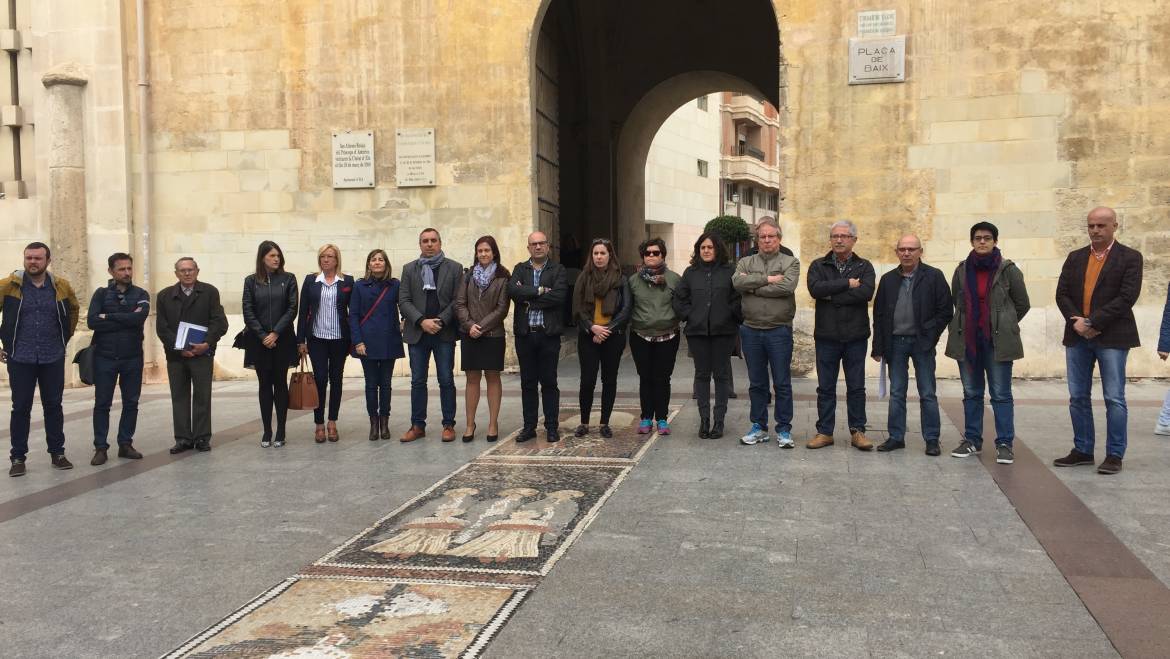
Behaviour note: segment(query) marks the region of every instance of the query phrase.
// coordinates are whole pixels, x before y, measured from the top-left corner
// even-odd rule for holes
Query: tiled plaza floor
[[[675,379],[674,434],[658,438],[623,466],[626,475],[610,489],[580,481],[581,501],[602,502],[593,517],[574,517],[558,538],[565,548],[553,566],[521,585],[532,589],[510,615],[494,618],[499,635],[483,637],[485,657],[687,656],[698,657],[844,656],[1117,657],[1110,635],[1128,633],[1105,617],[1096,620],[1061,569],[1060,544],[1044,545],[991,475],[1000,467],[947,457],[960,436],[953,417],[943,412],[943,457],[923,456],[919,434],[908,435],[908,449],[893,454],[859,453],[843,443],[818,451],[737,445],[747,415],[746,374],[736,361],[739,399],[731,402],[729,436],[716,441],[695,438],[697,411],[689,399],[690,362],[681,352]],[[67,451],[77,468],[64,472],[50,470],[40,430],[34,429],[28,476],[0,479],[0,636],[5,657],[148,657],[164,655],[314,563],[460,469],[501,469],[514,458],[502,448],[483,458],[486,403],[481,404],[479,439],[471,444],[438,442],[437,427],[420,443],[367,442],[359,380],[348,380],[339,444],[313,444],[311,417],[297,416],[290,445],[280,450],[259,448],[253,382],[216,384],[213,452],[170,457],[170,413],[164,385],[147,387],[136,445],[148,458],[89,467],[91,390],[66,391]],[[1055,471],[1049,462],[1069,449],[1069,422],[1063,381],[1015,382],[1018,438],[1146,569],[1158,589],[1170,584],[1170,451],[1151,431],[1167,383],[1130,384],[1130,445],[1122,475],[1105,478],[1086,468]],[[408,584],[386,594],[379,610],[409,612],[443,599],[434,587]],[[815,380],[797,379],[794,437],[806,440],[814,430]],[[518,380],[506,375],[501,435],[520,426]],[[407,381],[396,380],[391,425],[397,438],[408,419]],[[562,404],[576,406],[576,358],[561,364]],[[636,405],[636,376],[627,362],[620,377],[618,407]],[[873,381],[868,409],[872,438],[884,439],[885,403],[875,399]],[[954,409],[961,387],[949,380],[939,384],[944,409]],[[474,610],[484,612],[506,600],[486,591]],[[347,602],[381,598],[347,585]],[[272,656],[273,648],[256,648],[229,656]],[[480,625],[473,614],[460,631],[476,637]],[[344,656],[318,646],[314,654],[290,654],[281,656]],[[271,624],[291,622],[280,615],[265,613]],[[390,524],[370,541],[393,537]],[[354,643],[335,634],[320,642]],[[1151,612],[1170,620],[1170,609]],[[314,586],[305,580],[293,594]]]

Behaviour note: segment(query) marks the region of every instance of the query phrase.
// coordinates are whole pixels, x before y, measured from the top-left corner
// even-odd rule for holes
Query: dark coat
[[[185,296],[179,283],[161,290],[156,297],[156,333],[165,348],[167,361],[177,361],[183,359],[181,351],[173,349],[180,321],[209,327],[205,341],[211,349],[201,357],[213,356],[218,341],[228,332],[228,322],[220,298],[219,291],[212,285],[197,280],[190,296]]]
[[[322,284],[316,281],[317,274],[307,274],[302,282],[297,327],[297,343],[306,343],[311,335],[314,319],[318,311],[321,296]],[[350,300],[355,282],[353,275],[339,275],[337,302],[337,311],[342,339],[349,341],[350,337],[350,329],[348,320]]]
[[[685,323],[684,332],[687,336],[716,336],[736,334],[743,319],[740,293],[733,286],[734,267],[726,262],[714,265],[698,264],[688,266],[681,275],[681,281],[675,289],[672,304],[676,315]]]
[[[870,337],[869,301],[874,297],[876,274],[871,262],[853,253],[848,261],[844,272],[838,270],[835,256],[831,250],[824,258],[815,260],[810,264],[807,276],[807,286],[810,294],[815,300],[815,316],[814,339],[849,342]],[[860,285],[856,288],[849,288],[848,279],[860,279]]]
[[[1140,295],[1143,271],[1143,255],[1139,252],[1116,241],[1098,277],[1091,300],[1089,319],[1093,328],[1102,333],[1095,339],[1098,345],[1105,348],[1134,348],[1141,344],[1132,308]],[[1090,254],[1090,246],[1070,252],[1065,261],[1057,283],[1056,302],[1065,320],[1063,346],[1074,346],[1080,337],[1073,328],[1072,316],[1083,316],[1084,279]]]
[[[917,340],[914,348],[915,352],[933,351],[953,316],[953,301],[946,278],[940,270],[921,262],[912,289],[914,314],[918,327]],[[871,355],[875,357],[885,357],[893,339],[894,313],[902,281],[900,267],[895,267],[880,278],[873,310],[873,337]]]
[[[1019,323],[1030,309],[1030,302],[1022,272],[1011,260],[1003,259],[998,269],[992,276],[989,286],[989,307],[994,359],[1001,362],[1021,359],[1024,355]],[[961,362],[966,360],[966,341],[964,333],[968,331],[966,313],[966,265],[965,260],[958,264],[952,278],[952,295],[955,307],[955,315],[950,324],[947,344],[945,350],[946,355]]]
[[[563,265],[549,260],[541,272],[539,286],[549,289],[543,294],[539,294],[538,286],[532,284],[534,269],[529,261],[518,263],[512,270],[512,274],[508,286],[509,297],[516,305],[513,315],[514,334],[518,336],[527,335],[529,331],[528,314],[529,309],[544,311],[545,334],[560,336],[564,329],[563,306],[569,294],[566,271]]]
[[[626,333],[632,310],[633,302],[628,289],[626,276],[621,276],[616,290],[617,300],[614,313],[610,320],[605,326],[618,335]],[[583,310],[574,320],[581,333],[591,334],[594,317],[592,312],[593,306],[587,310]],[[578,277],[574,287],[573,296],[574,300],[577,296],[576,285],[583,285],[584,278],[583,274]]]
[[[354,345],[364,343],[366,350],[365,358],[378,360],[402,358],[404,353],[398,305],[400,289],[400,281],[392,278],[388,281],[361,279],[355,283],[350,300],[348,317],[351,340]],[[366,317],[381,294],[383,289],[389,287],[378,306],[363,324],[362,319]]]
[[[1170,353],[1170,287],[1168,287],[1167,298],[1163,313],[1157,351]]]
[[[87,326],[94,332],[91,344],[95,355],[110,359],[124,359],[143,356],[144,326],[150,311],[149,293],[137,286],[130,285],[123,294],[111,279],[108,286],[96,289],[90,300],[87,316]]]
[[[278,273],[270,276],[267,282],[259,282],[254,275],[248,275],[245,279],[242,300],[242,312],[246,326],[256,338],[261,340],[270,333],[283,334],[292,333],[294,320],[297,314],[297,304],[298,294],[294,275],[287,273]]]
[[[421,327],[421,321],[425,318],[426,304],[426,292],[423,288],[422,274],[418,260],[407,263],[403,268],[398,301],[398,306],[404,321],[403,336],[405,342],[412,345],[418,343],[424,333]],[[444,324],[437,336],[442,341],[455,342],[458,338],[454,304],[458,288],[464,273],[462,265],[449,258],[445,258],[434,274],[440,312],[437,318]]]
[[[472,325],[479,324],[484,336],[497,338],[506,336],[504,321],[508,313],[510,302],[507,293],[508,278],[498,276],[492,279],[485,290],[481,291],[468,272],[458,289],[455,304],[455,312],[461,334],[467,336]]]

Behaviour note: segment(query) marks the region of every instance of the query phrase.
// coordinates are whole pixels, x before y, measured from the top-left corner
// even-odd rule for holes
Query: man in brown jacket
[[[1115,241],[1114,235],[1118,225],[1115,210],[1099,206],[1088,214],[1087,223],[1090,245],[1071,252],[1064,263],[1057,285],[1056,302],[1066,321],[1063,344],[1066,348],[1066,364],[1074,447],[1068,455],[1054,461],[1054,466],[1065,467],[1094,464],[1094,423],[1090,397],[1094,364],[1099,366],[1106,407],[1106,457],[1098,468],[1098,474],[1115,474],[1120,472],[1127,443],[1127,410],[1125,398],[1125,368],[1129,349],[1141,345],[1132,309],[1141,291],[1143,260],[1142,254]]]

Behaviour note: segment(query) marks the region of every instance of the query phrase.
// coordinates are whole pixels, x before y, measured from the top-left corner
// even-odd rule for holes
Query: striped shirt
[[[544,314],[543,310],[535,309],[529,303],[528,320],[529,327],[540,328],[544,327]],[[538,269],[535,263],[530,260],[529,262],[533,269],[533,285],[539,288],[540,284],[540,280],[543,270],[543,265]],[[548,265],[546,260],[545,265]]]
[[[320,291],[320,297],[316,315],[313,320],[312,332],[314,337],[326,340],[342,339],[338,310],[337,299],[339,284],[342,280],[340,276],[335,276],[332,284],[326,283],[324,274],[318,274],[315,281],[321,284]]]

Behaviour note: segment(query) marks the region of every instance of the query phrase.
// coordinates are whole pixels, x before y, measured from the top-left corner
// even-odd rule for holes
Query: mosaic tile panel
[[[580,422],[580,413],[574,410],[562,412],[560,426],[564,435],[560,442],[550,444],[544,440],[543,432],[537,439],[517,444],[512,436],[481,456],[479,460],[528,459],[543,461],[554,461],[570,458],[586,461],[621,461],[636,462],[655,436],[651,434],[638,435],[637,430],[639,412],[637,408],[615,407],[610,420],[613,438],[601,438],[595,412],[592,416],[589,435],[579,438],[573,436],[572,432]]]

